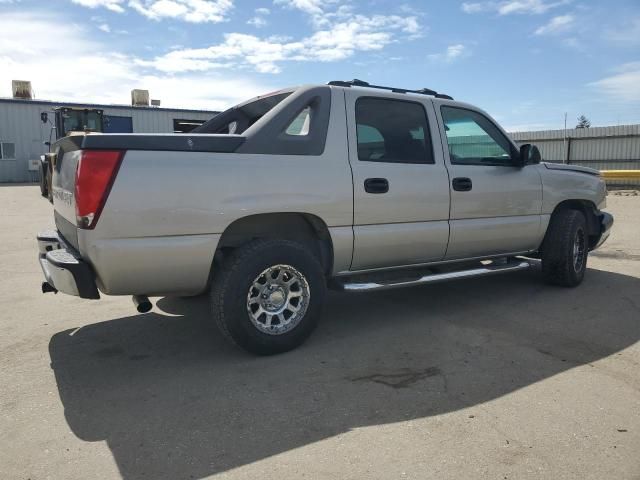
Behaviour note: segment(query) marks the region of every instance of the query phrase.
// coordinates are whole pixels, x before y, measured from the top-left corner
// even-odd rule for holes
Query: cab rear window
[[[259,98],[231,108],[217,115],[210,120],[192,130],[191,133],[233,134],[241,134],[277,105],[294,92],[288,91]]]

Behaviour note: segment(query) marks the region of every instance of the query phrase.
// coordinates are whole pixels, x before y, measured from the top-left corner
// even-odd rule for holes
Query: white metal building
[[[183,130],[184,126],[199,124],[209,119],[218,112],[199,110],[176,109],[142,106],[84,104],[12,98],[0,98],[0,183],[15,182],[34,182],[39,180],[38,161],[40,155],[47,152],[48,148],[43,142],[55,141],[55,133],[50,122],[42,123],[41,112],[47,112],[50,119],[54,119],[53,111],[54,107],[77,107],[101,109],[104,113],[104,132],[119,133],[166,133]]]
[[[530,143],[539,146],[544,161],[579,165],[602,170],[640,170],[640,124],[560,130],[535,131],[527,132],[514,132],[510,134],[517,144]],[[639,184],[637,180],[607,180],[610,185],[627,185],[637,187]]]

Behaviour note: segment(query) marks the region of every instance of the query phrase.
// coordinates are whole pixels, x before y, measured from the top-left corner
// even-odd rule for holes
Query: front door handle
[[[383,178],[369,178],[364,181],[364,188],[367,193],[378,194],[383,194],[389,192],[389,183],[387,179]]]
[[[452,188],[456,191],[468,191],[472,190],[472,182],[470,178],[464,177],[457,177],[452,180]]]

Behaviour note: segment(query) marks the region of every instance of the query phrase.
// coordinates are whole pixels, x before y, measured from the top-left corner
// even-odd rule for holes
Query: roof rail
[[[353,86],[387,90],[397,93],[410,93],[428,95],[443,99],[454,100],[451,96],[437,92],[428,88],[424,88],[417,90],[406,89],[394,87],[389,87],[377,85],[373,85],[361,80],[356,79],[349,81],[343,81],[337,80],[328,82],[328,85],[346,87],[351,87]]]

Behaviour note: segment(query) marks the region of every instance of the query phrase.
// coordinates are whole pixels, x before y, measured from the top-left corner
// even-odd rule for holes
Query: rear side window
[[[287,128],[285,134],[299,136],[303,136],[308,135],[311,115],[311,108],[308,106],[301,111]]]
[[[360,97],[356,103],[356,128],[359,160],[366,161],[397,163],[418,163],[433,164],[434,160],[431,140],[425,111],[423,105],[417,102],[369,97]]]

